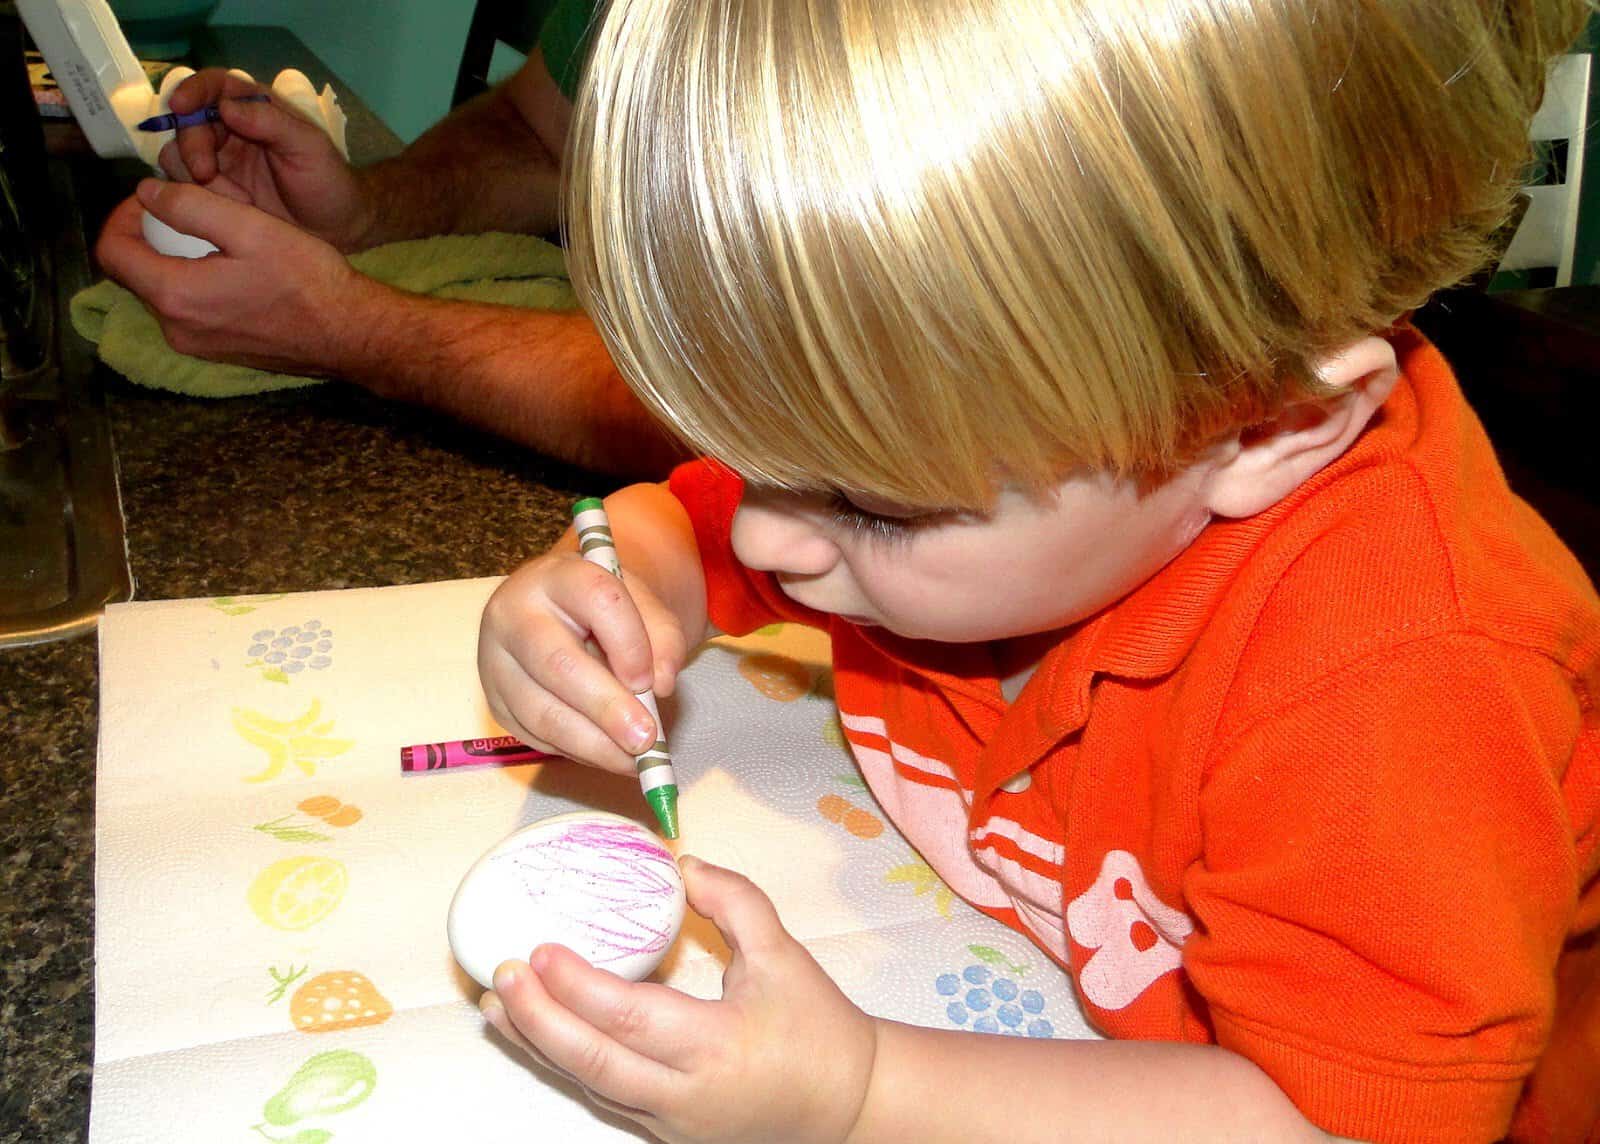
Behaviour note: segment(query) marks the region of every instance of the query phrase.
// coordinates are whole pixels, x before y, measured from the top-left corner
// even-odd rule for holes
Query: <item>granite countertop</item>
[[[119,461],[135,600],[380,586],[505,573],[560,535],[574,497],[609,491],[612,484],[419,410],[388,404],[342,382],[224,402],[190,399],[136,387],[102,369]],[[95,640],[89,637],[40,646],[0,649],[0,1045],[0,1144],[82,1139],[87,1131],[93,1038],[94,796],[98,684]],[[262,41],[219,28],[210,49],[247,67],[252,43],[278,62],[293,38],[275,28]],[[358,157],[394,143],[363,107],[351,146]],[[289,57],[320,82],[316,68]]]

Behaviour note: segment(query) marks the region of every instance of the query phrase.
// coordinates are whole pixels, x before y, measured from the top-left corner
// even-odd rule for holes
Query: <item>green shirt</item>
[[[598,0],[555,0],[543,24],[539,38],[539,45],[545,65],[561,91],[570,100],[574,99],[583,64],[589,54],[591,38],[597,21]]]

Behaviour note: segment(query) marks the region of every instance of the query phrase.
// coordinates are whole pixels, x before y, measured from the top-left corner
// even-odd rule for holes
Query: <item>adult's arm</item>
[[[192,185],[148,183],[112,213],[96,248],[104,270],[146,301],[173,347],[191,355],[292,373],[342,377],[384,396],[428,406],[570,462],[625,475],[662,476],[683,454],[629,393],[590,322],[582,313],[554,313],[434,299],[389,288],[353,271],[337,250],[441,228],[467,231],[495,226],[539,230],[555,223],[558,161],[571,109],[536,53],[508,83],[464,106],[398,157],[359,176],[370,201],[387,204],[351,238],[330,242],[307,231],[264,203],[254,206],[245,175],[218,194]],[[183,232],[210,238],[222,252],[194,262],[159,255],[142,240],[139,213],[146,208]],[[197,178],[209,170],[191,154],[183,155]],[[264,106],[225,104],[229,115]]]
[[[557,229],[561,162],[573,108],[549,73],[540,50],[534,49],[524,66],[503,83],[460,106],[395,157],[356,171],[366,212],[352,247],[357,249],[399,239],[445,233],[478,233],[493,230],[550,235]]]

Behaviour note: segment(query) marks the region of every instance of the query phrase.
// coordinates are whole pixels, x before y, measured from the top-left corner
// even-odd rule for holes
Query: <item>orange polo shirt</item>
[[[679,468],[670,485],[695,520],[713,623],[734,635],[780,619],[807,622],[831,632],[840,720],[867,781],[883,809],[956,893],[1031,938],[1070,971],[1087,1016],[1113,1037],[1215,1042],[1256,1061],[1318,1126],[1339,1135],[1383,1141],[1595,1140],[1600,1098],[1600,605],[1579,566],[1537,515],[1508,490],[1485,435],[1439,354],[1412,329],[1392,335],[1403,378],[1359,442],[1284,502],[1249,520],[1213,523],[1179,558],[1120,602],[1063,634],[1012,705],[1001,697],[995,647],[914,642],[805,610],[733,559],[728,535],[742,486],[728,471],[706,461]]]

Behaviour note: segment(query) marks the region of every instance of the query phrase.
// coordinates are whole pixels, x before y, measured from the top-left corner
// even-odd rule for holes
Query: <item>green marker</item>
[[[636,757],[636,765],[643,793],[668,840],[679,837],[677,810],[678,791],[665,738],[664,728],[652,689],[647,689],[636,694],[652,717],[657,731],[657,739],[645,752]],[[609,520],[600,498],[585,498],[575,503],[572,511],[582,558],[604,568],[620,579],[622,574],[613,539]]]

